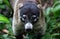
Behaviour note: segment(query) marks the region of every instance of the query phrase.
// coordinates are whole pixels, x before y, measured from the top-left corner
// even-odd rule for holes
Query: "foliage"
[[[0,0],[0,39],[14,39],[16,37],[13,36],[11,24],[10,19],[7,17],[9,13],[10,16],[12,9],[10,3],[9,4],[8,0]],[[2,13],[6,13],[7,15],[7,16],[4,14]],[[6,11],[6,9],[7,9],[7,10]]]
[[[47,29],[45,36],[44,35],[43,39],[60,39],[60,1],[57,1],[52,7],[48,7],[45,12],[46,14],[45,15],[46,17]]]
[[[45,12],[45,17],[46,17],[47,31],[46,31],[46,34],[43,37],[42,39],[60,39],[60,1],[54,0],[54,5],[52,7],[48,7]],[[15,37],[13,36],[13,33],[12,33],[12,27],[11,26],[12,25],[10,19],[5,16],[3,16],[2,14],[0,14],[0,39],[15,39]],[[0,0],[0,10],[3,10],[3,12],[7,5],[10,8],[8,9],[9,11],[6,12],[10,13],[12,9],[10,3],[8,2],[8,0]],[[3,31],[4,29],[5,31]],[[56,1],[57,1],[57,2]],[[1,12],[0,13],[1,13]],[[5,29],[6,29],[6,30]],[[28,34],[27,35],[28,35]]]
[[[0,14],[0,19],[1,17],[0,22],[0,39],[14,39],[13,36],[13,35],[11,27],[11,23],[10,23],[9,19],[6,19],[8,18]]]
[[[6,17],[11,17],[12,15],[12,8],[8,0],[0,0],[0,13],[6,16]],[[8,15],[9,15],[10,16],[8,16]]]

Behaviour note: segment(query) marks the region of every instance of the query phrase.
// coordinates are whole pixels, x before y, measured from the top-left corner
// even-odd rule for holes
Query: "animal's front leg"
[[[15,37],[17,38],[15,39],[23,39],[22,33],[21,32],[19,28],[20,27],[21,29],[21,26],[19,26],[18,28],[16,24],[13,28],[13,32]]]

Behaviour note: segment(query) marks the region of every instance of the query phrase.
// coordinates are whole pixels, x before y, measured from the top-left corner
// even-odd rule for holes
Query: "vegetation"
[[[47,27],[46,34],[41,38],[44,39],[60,39],[60,0],[56,1],[58,0],[54,0],[54,3],[52,7],[45,8],[47,9],[44,11],[46,13],[44,14],[46,18],[46,23]],[[10,18],[12,18],[12,12],[11,14],[12,10],[11,6],[8,0],[0,0],[0,39],[15,39],[15,38],[12,32],[12,29],[11,24],[12,26]],[[5,14],[4,15],[4,13],[5,13]],[[6,16],[6,14],[7,14],[7,15]]]
[[[60,39],[60,1],[57,1],[57,3],[56,1],[52,7],[48,7],[45,12],[46,14],[45,13],[46,19],[47,28],[46,35],[42,38],[47,39]]]

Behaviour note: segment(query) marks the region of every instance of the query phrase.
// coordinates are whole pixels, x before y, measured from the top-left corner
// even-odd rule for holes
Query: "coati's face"
[[[21,21],[25,23],[25,29],[33,29],[33,25],[32,24],[36,23],[38,21],[39,13],[39,7],[38,9],[37,5],[29,3],[24,5],[23,6],[20,10]]]

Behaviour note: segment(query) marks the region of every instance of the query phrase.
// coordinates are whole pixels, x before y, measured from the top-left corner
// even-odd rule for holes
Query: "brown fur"
[[[19,0],[17,0],[15,1],[14,10],[13,19],[12,28],[15,36],[16,34],[17,36],[18,31],[16,30],[23,29],[23,27],[21,26],[25,25],[21,22],[20,18],[19,7],[22,5],[20,4],[24,2],[24,0],[23,1]],[[45,18],[42,7],[40,11],[40,16],[38,22],[36,23],[34,28],[37,29],[35,30],[41,29],[41,33],[44,34],[46,30]],[[32,1],[36,3],[37,3],[36,0],[25,0],[28,1]]]

